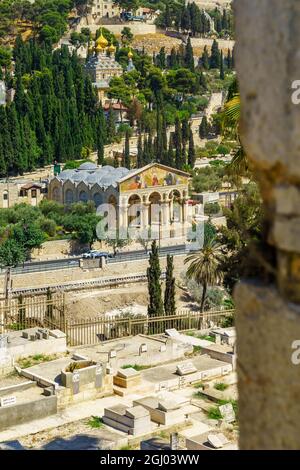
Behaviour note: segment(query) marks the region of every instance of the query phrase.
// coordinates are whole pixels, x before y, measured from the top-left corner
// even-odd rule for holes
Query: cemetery
[[[226,359],[226,354],[232,353],[234,347],[228,343],[224,332],[218,336],[226,339],[216,343],[170,330],[151,337],[140,334],[136,336],[101,342],[93,346],[67,347],[65,334],[58,330],[47,330],[36,327],[20,331],[15,331],[1,337],[0,365],[10,365],[1,376],[0,403],[0,433],[9,437],[13,424],[35,421],[41,422],[51,416],[55,419],[65,410],[82,405],[94,403],[103,427],[115,437],[114,443],[109,444],[101,438],[97,437],[97,449],[109,445],[114,446],[125,437],[130,442],[141,442],[134,439],[145,437],[145,446],[166,448],[171,445],[168,439],[160,439],[158,434],[162,429],[170,432],[175,429],[190,429],[189,440],[200,433],[192,430],[199,416],[205,420],[205,408],[207,400],[217,400],[222,392],[214,389],[213,384],[217,382],[235,383],[232,362]],[[195,393],[194,384],[203,383],[203,397],[194,398]],[[221,356],[215,357],[215,348],[223,348]],[[183,434],[180,439],[182,448],[187,447]],[[40,362],[34,363],[34,357],[44,357]]]
[[[165,335],[149,336],[138,334],[138,335],[102,342],[96,345],[69,348],[70,350],[75,351],[94,360],[100,360],[109,363],[113,371],[116,372],[122,367],[130,364],[134,365],[153,366],[177,359],[184,358],[186,353],[192,353],[194,348],[190,344],[180,343]]]

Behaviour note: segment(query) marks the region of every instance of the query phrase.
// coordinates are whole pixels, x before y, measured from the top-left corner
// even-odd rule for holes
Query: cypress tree
[[[178,67],[177,56],[177,54],[175,49],[174,46],[171,50],[171,52],[169,58],[169,67],[172,69],[174,69]]]
[[[169,4],[167,2],[164,17],[164,26],[167,28],[172,26],[172,22],[170,10]]]
[[[149,266],[147,270],[148,288],[149,295],[148,314],[149,318],[154,317],[162,316],[164,313],[160,280],[161,272],[157,245],[155,239],[152,243],[151,252],[149,258]],[[152,328],[152,333],[154,332]]]
[[[170,135],[169,141],[169,145],[167,154],[165,162],[166,167],[167,166],[174,167],[174,155],[173,144],[173,140],[171,136]]]
[[[10,134],[10,138],[13,145],[12,150],[12,159],[9,163],[8,171],[11,173],[15,173],[16,172],[22,174],[27,168],[27,162],[23,160],[24,155],[22,151],[22,146],[20,126],[16,109],[14,102],[11,105],[6,108],[7,118],[7,122]]]
[[[175,166],[178,170],[182,168],[182,137],[180,121],[178,117],[177,116],[175,123],[175,134],[174,138],[175,142]]]
[[[207,138],[208,134],[208,126],[207,117],[205,116],[203,116],[202,120],[199,127],[199,135],[201,139],[203,139]]]
[[[209,68],[209,56],[207,48],[207,46],[205,46],[204,49],[201,59],[202,65],[205,70],[208,70]]]
[[[223,51],[221,51],[220,58],[220,79],[223,80],[225,79],[224,66],[223,55]]]
[[[193,169],[195,165],[195,151],[193,135],[191,128],[190,127],[189,137],[188,156],[188,165]]]
[[[3,176],[7,174],[9,168],[12,168],[14,159],[14,152],[13,145],[11,139],[11,135],[7,118],[6,108],[2,105],[0,107],[0,121],[1,125],[0,128],[0,132],[2,144],[2,151],[3,155],[2,156],[5,163],[5,168],[1,169],[4,171]]]
[[[107,139],[109,143],[112,143],[114,140],[116,132],[115,127],[115,118],[112,105],[110,103],[110,105],[107,117]]]
[[[141,133],[140,131],[138,136],[137,153],[137,168],[141,168],[143,165],[143,146]]]
[[[194,72],[194,58],[193,49],[191,43],[190,37],[189,36],[185,50],[185,54],[184,59],[185,67]]]
[[[189,123],[187,118],[184,118],[182,122],[181,132],[182,138],[182,158],[183,160],[182,164],[184,164],[186,159],[186,147],[189,137],[190,130]]]
[[[176,315],[176,311],[175,290],[175,279],[173,275],[174,266],[173,265],[173,256],[167,254],[167,256],[166,282],[164,298],[164,305],[165,315]]]
[[[130,169],[130,147],[129,136],[129,132],[130,131],[126,130],[125,136],[125,140],[124,157],[124,166],[129,169]]]
[[[210,64],[210,68],[212,69],[221,67],[220,66],[220,53],[219,49],[218,42],[214,39],[211,50]]]
[[[229,48],[228,47],[227,55],[227,59],[226,59],[228,71],[229,70],[232,68],[231,65],[231,52]]]

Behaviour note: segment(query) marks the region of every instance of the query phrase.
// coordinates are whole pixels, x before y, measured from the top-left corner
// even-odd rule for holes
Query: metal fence
[[[176,315],[170,316],[149,317],[145,315],[108,316],[80,319],[67,318],[65,312],[65,300],[63,292],[53,292],[49,291],[42,296],[26,296],[20,295],[14,298],[0,300],[0,333],[34,327],[39,327],[53,329],[60,329],[66,333],[68,345],[72,346],[97,344],[102,341],[140,334],[149,335],[164,333],[166,329],[175,329],[179,331],[184,331],[196,329],[200,330],[214,325],[221,326],[230,325],[234,314],[234,310],[213,310],[202,313],[196,311],[184,310],[179,311]]]
[[[1,331],[5,332],[13,330],[21,330],[26,328],[37,327],[66,330],[65,307],[64,294],[60,292],[50,292],[50,290],[42,296],[35,297],[33,296],[26,296],[20,295],[17,297],[6,299],[0,301],[0,323]]]
[[[66,323],[68,343],[70,346],[83,345],[91,345],[96,344],[102,341],[140,334],[149,335],[164,333],[166,329],[174,328],[179,331],[184,331],[207,328],[212,325],[221,326],[231,324],[234,313],[234,310],[230,310],[208,311],[203,313],[184,310],[173,316],[163,316],[150,318],[144,315],[127,317],[117,316],[81,319],[77,320],[68,320]]]

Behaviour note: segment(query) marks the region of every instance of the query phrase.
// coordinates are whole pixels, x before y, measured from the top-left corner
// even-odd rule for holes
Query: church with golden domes
[[[92,45],[89,51],[89,59],[87,62],[85,67],[86,71],[90,76],[94,87],[97,89],[98,99],[100,102],[106,95],[110,81],[114,77],[120,77],[123,73],[123,68],[115,59],[116,48],[113,44],[109,45],[107,39],[102,34],[96,39],[94,47]]]

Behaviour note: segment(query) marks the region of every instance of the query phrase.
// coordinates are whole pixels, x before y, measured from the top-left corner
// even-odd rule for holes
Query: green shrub
[[[103,427],[104,424],[102,418],[97,416],[92,416],[88,421],[87,423],[91,428],[98,429],[102,427]]]
[[[215,383],[214,386],[215,389],[219,391],[224,391],[228,388],[228,384],[222,383]]]

